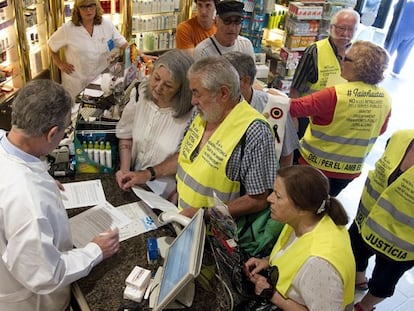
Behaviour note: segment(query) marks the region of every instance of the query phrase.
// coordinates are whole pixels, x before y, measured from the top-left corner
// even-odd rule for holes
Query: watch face
[[[259,296],[268,300],[269,300],[273,297],[275,290],[272,288],[265,288],[267,289],[263,289]]]

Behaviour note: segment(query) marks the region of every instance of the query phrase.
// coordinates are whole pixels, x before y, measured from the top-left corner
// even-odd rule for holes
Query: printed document
[[[83,247],[88,243],[96,236],[110,229],[118,228],[119,230],[131,223],[131,219],[119,210],[111,205],[108,201],[104,203],[97,205],[69,219],[69,221],[72,233],[73,245],[79,248]]]
[[[68,183],[63,184],[65,190],[61,191],[61,195],[63,203],[66,209],[82,207],[92,206],[100,204],[105,204],[106,200],[104,192],[102,185],[101,180],[98,179],[92,180]]]
[[[134,193],[150,207],[153,209],[158,209],[164,212],[165,211],[170,210],[178,212],[178,208],[174,204],[160,196],[150,191],[147,191],[139,187],[133,185],[132,189]]]

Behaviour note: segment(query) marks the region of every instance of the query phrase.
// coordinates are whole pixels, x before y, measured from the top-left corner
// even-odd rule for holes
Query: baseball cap
[[[234,16],[238,16],[243,17],[243,13],[244,3],[242,2],[237,1],[233,0],[224,0],[216,4],[216,9],[217,15],[219,15],[222,19],[227,17]]]

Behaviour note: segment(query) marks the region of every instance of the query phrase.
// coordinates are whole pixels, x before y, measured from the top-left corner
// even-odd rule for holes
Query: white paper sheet
[[[135,194],[149,206],[153,209],[158,209],[162,211],[172,210],[173,211],[178,211],[178,208],[174,204],[167,200],[152,192],[148,191],[145,190],[139,187],[134,186],[132,189]]]
[[[61,191],[61,195],[63,203],[66,209],[81,207],[92,206],[105,203],[106,199],[102,185],[101,180],[97,179],[98,180],[79,181],[81,182],[65,183],[63,185],[66,190]]]
[[[120,230],[131,223],[131,219],[125,215],[121,211],[114,207],[108,202],[93,207],[69,219],[69,221],[72,233],[73,244],[78,248],[83,247],[99,234],[109,229],[117,228]]]
[[[131,219],[131,223],[124,227],[120,229],[119,236],[120,234],[120,242],[130,238],[149,231],[157,229],[160,225],[157,217],[147,205],[144,202],[141,201],[132,203],[119,206],[116,208],[124,214]]]

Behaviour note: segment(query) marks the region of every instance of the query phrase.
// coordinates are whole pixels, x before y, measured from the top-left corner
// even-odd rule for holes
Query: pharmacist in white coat
[[[66,310],[70,300],[70,284],[88,274],[95,265],[118,251],[119,247],[118,229],[109,230],[95,238],[83,248],[74,249],[68,220],[56,181],[49,175],[45,164],[40,158],[51,152],[60,142],[70,121],[70,115],[72,100],[62,86],[50,80],[34,80],[21,89],[12,106],[12,128],[10,132],[0,131],[0,255],[0,310],[15,311],[43,311],[50,310],[57,311]]]
[[[124,49],[128,46],[126,39],[120,34],[111,21],[102,18],[103,10],[98,0],[76,0],[72,12],[72,19],[59,28],[51,37],[48,42],[53,61],[58,67],[62,74],[62,83],[74,98],[92,81],[103,71],[109,66],[110,62],[115,56],[116,52],[119,48]],[[65,59],[60,58],[60,52],[63,48]]]

